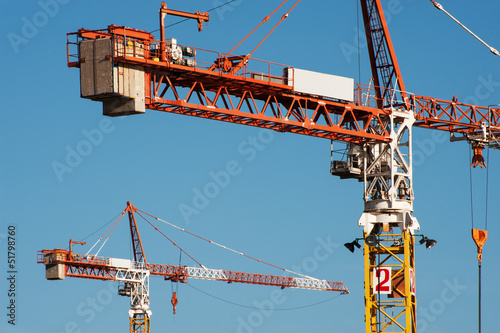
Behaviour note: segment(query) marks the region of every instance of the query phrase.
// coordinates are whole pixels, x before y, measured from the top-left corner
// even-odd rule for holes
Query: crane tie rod
[[[137,210],[137,214],[139,215],[149,224],[157,231],[166,238],[175,246],[181,251],[187,255],[188,257],[198,264],[201,268],[206,269],[208,269],[207,268],[195,259],[184,250],[177,244],[167,236],[155,226],[141,214],[140,215],[138,208]],[[142,211],[139,211],[141,212],[148,215],[150,214],[148,214]],[[152,216],[150,215],[152,217],[154,216]]]
[[[103,239],[106,234],[107,234],[109,230],[110,232],[101,246],[97,252],[94,256],[97,256],[103,247],[109,239],[109,238],[125,214],[125,210],[124,212],[122,212],[108,228],[104,233],[96,242],[87,252],[86,255],[90,255],[89,254],[99,242]],[[112,228],[111,232],[110,230]]]
[[[278,269],[295,275],[314,280],[318,280],[318,279],[305,275],[286,269],[264,261],[245,254],[210,240],[195,234],[189,231],[175,225],[159,218],[145,212],[141,210],[137,209],[138,213],[139,211],[157,220],[175,228],[181,231],[189,234],[205,241],[212,244],[240,255],[256,261]]]
[[[432,0],[430,0],[434,5],[436,8],[442,11],[458,24],[484,45],[494,54],[498,56],[500,56],[500,52],[494,48],[489,45],[480,38],[464,25],[444,9],[442,5]]]

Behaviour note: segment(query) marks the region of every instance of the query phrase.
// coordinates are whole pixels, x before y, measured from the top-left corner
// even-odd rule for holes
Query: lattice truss
[[[381,232],[377,237],[377,245],[371,246],[365,243],[364,249],[365,259],[365,295],[367,332],[416,332],[416,308],[415,285],[414,246],[414,238],[409,231],[395,234],[392,230],[388,232]]]
[[[378,200],[384,200],[388,202],[387,208],[401,208],[401,202],[407,203],[406,208],[411,210],[411,206],[413,199],[412,179],[411,156],[411,139],[412,125],[414,121],[413,113],[393,110],[391,116],[385,118],[386,120],[387,131],[390,133],[391,143],[364,144],[364,150],[365,154],[364,159],[364,174],[365,186],[364,197],[365,203]]]
[[[151,85],[146,88],[146,108],[156,110],[193,116],[271,129],[281,132],[288,132],[325,138],[350,142],[373,141],[388,141],[388,136],[382,123],[382,119],[388,112],[368,106],[363,106],[336,100],[292,94],[286,85],[279,85],[253,84],[239,77],[229,79],[214,73],[187,78],[190,73],[175,70],[167,73],[156,71],[145,74]],[[359,86],[356,92],[356,98],[366,100],[370,95],[368,87]]]

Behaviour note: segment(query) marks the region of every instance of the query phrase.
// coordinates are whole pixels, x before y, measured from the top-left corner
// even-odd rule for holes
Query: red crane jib
[[[391,114],[392,107],[402,107],[393,101],[392,86],[388,83],[383,87],[354,83],[353,100],[343,100],[294,91],[295,84],[290,76],[291,67],[271,62],[254,59],[249,59],[237,73],[227,72],[227,68],[233,68],[219,60],[223,58],[238,61],[242,56],[232,55],[181,45],[174,39],[167,40],[165,47],[149,32],[113,25],[103,30],[82,29],[77,32],[68,34],[68,67],[79,67],[89,63],[89,59],[78,57],[81,42],[110,38],[109,50],[100,53],[104,60],[121,68],[138,70],[144,81],[138,93],[144,101],[142,108],[181,114],[271,129],[281,132],[288,132],[348,142],[391,141],[384,129],[387,116]],[[406,99],[409,106],[415,113],[415,126],[436,129],[465,134],[481,134],[486,123],[492,135],[500,134],[500,109],[479,106],[422,96],[405,94],[401,98]],[[90,94],[88,98],[110,104],[113,97],[122,96],[126,92],[112,91],[104,94]],[[105,115],[116,116],[146,112],[135,108],[126,110],[115,100],[119,107],[116,112],[104,111]]]
[[[55,249],[53,250],[43,250],[38,252],[37,262],[42,263],[46,265],[46,275],[47,279],[63,279],[66,277],[73,277],[102,280],[117,280],[118,273],[129,270],[140,269],[148,270],[151,275],[163,276],[167,280],[186,283],[188,278],[204,279],[228,282],[273,286],[277,286],[283,288],[293,288],[312,289],[328,291],[335,291],[343,293],[350,293],[342,282],[319,280],[311,278],[298,278],[261,274],[257,274],[223,270],[219,270],[160,264],[152,264],[146,263],[144,268],[135,267],[134,262],[130,261],[131,265],[127,267],[119,267],[113,266],[113,258],[102,257],[91,255],[78,254],[62,249]]]

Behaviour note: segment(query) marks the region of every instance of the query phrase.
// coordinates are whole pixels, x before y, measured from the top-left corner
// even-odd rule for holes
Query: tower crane
[[[361,7],[374,84],[355,83],[353,79],[309,71],[237,54],[226,54],[185,45],[174,38],[166,38],[164,22],[166,6],[163,2],[160,11],[160,40],[147,31],[112,25],[100,30],[81,29],[67,35],[67,66],[80,68],[81,97],[101,102],[104,116],[116,117],[145,113],[147,109],[198,117],[345,142],[348,147],[347,160],[332,162],[330,174],[363,182],[364,210],[357,224],[363,228],[365,311],[366,332],[416,332],[416,311],[414,249],[416,235],[421,225],[413,215],[412,132],[414,126],[449,132],[453,141],[468,141],[474,152],[471,166],[486,166],[481,153],[485,147],[497,148],[500,134],[500,109],[461,103],[455,98],[451,101],[407,93],[382,8],[381,0],[361,0]],[[183,16],[197,20],[199,25],[208,20],[206,15],[198,13]]]
[[[134,256],[134,260],[104,257],[95,255],[73,253],[72,244],[78,244],[85,245],[85,242],[69,241],[69,251],[64,249],[42,250],[38,252],[37,262],[46,265],[46,279],[51,280],[62,280],[69,277],[109,281],[116,281],[124,284],[118,291],[119,295],[130,297],[130,308],[129,313],[130,333],[150,333],[150,318],[152,313],[149,307],[149,279],[151,275],[161,276],[173,282],[187,283],[190,278],[218,281],[270,286],[277,286],[283,288],[296,288],[313,290],[332,291],[348,294],[348,290],[342,282],[322,280],[309,277],[289,277],[248,273],[216,269],[210,269],[203,266],[199,267],[191,267],[149,263],[146,258],[135,215],[138,209],[127,201],[127,206],[120,216],[128,215]],[[175,310],[177,303],[177,298],[175,292],[171,300]]]

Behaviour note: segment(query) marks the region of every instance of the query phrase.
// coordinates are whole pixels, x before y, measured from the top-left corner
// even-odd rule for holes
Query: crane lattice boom
[[[81,83],[81,97],[103,102],[103,115],[118,116],[144,113],[146,109],[168,112],[270,129],[280,132],[288,132],[348,142],[390,142],[390,135],[384,128],[393,107],[415,110],[415,126],[438,129],[467,136],[487,136],[491,138],[488,142],[495,143],[500,134],[500,109],[484,107],[429,97],[412,95],[406,92],[399,92],[403,84],[395,58],[388,57],[391,52],[384,53],[388,60],[384,62],[378,58],[374,60],[375,74],[382,70],[381,79],[383,86],[352,83],[351,97],[344,99],[304,92],[300,87],[303,83],[295,77],[300,70],[289,66],[250,58],[237,73],[228,73],[218,61],[223,54],[216,52],[180,44],[176,39],[156,40],[152,34],[141,30],[112,25],[103,30],[81,29],[74,33],[68,33],[68,67],[79,67],[82,74]],[[372,43],[384,43],[387,39],[376,34]],[[385,73],[387,66],[378,62],[395,64],[393,71]],[[93,78],[94,71],[99,71],[105,79],[101,84],[98,77]],[[166,50],[164,62],[158,55],[164,44]],[[127,80],[131,86],[126,87]]]
[[[281,276],[248,273],[224,270],[159,264],[141,264],[130,260],[79,254],[60,249],[39,251],[37,262],[47,265],[47,279],[63,279],[67,277],[72,277],[103,280],[126,281],[140,281],[142,273],[147,272],[151,275],[163,276],[167,280],[171,280],[175,282],[187,282],[188,278],[240,283],[273,286],[284,288],[295,288],[328,291],[336,291],[345,294],[350,293],[342,282],[338,282],[308,278],[285,277]]]

